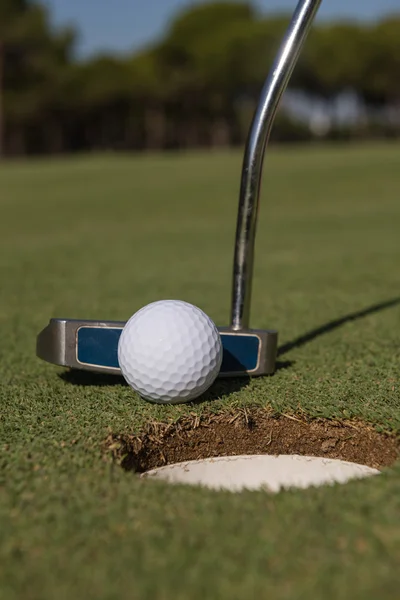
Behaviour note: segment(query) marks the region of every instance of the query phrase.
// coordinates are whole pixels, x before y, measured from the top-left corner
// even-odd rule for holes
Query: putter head
[[[37,337],[37,356],[50,363],[69,368],[109,374],[121,375],[117,353],[119,338],[125,323],[118,321],[100,321],[61,319],[53,318]],[[246,329],[238,331],[225,327],[219,329],[223,346],[223,360],[219,377],[236,377],[270,375],[275,372],[278,336],[276,331]]]

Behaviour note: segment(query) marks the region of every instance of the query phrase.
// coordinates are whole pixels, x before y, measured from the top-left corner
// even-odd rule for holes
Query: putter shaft
[[[245,150],[242,171],[235,245],[231,315],[231,326],[234,331],[249,327],[252,281],[257,218],[262,170],[265,151],[279,103],[287,86],[311,26],[322,0],[300,0],[294,13],[269,75],[265,82],[249,133]]]

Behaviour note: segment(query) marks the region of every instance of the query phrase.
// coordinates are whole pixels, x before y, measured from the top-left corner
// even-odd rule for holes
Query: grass
[[[10,163],[0,167],[0,532],[0,597],[10,600],[90,598],[105,599],[268,598],[285,599],[392,598],[398,593],[400,549],[400,467],[395,466],[376,479],[325,489],[286,492],[272,497],[260,492],[236,495],[139,481],[122,471],[101,449],[108,434],[137,433],[148,421],[176,419],[191,412],[220,411],[237,406],[269,406],[273,411],[329,418],[362,419],[396,435],[400,430],[399,360],[400,356],[400,202],[400,147],[392,144],[360,147],[278,149],[270,153],[266,161],[258,229],[251,325],[279,329],[281,367],[274,377],[254,380],[240,389],[228,382],[217,384],[210,400],[198,404],[160,407],[144,402],[116,380],[84,379],[75,385],[63,377],[63,371],[35,358],[35,337],[51,316],[124,320],[145,304],[159,298],[180,298],[199,305],[221,326],[228,323],[232,258],[241,158],[239,153],[141,157],[110,156]]]

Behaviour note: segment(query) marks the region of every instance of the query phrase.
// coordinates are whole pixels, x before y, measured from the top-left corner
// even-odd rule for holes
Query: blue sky
[[[143,46],[162,35],[171,19],[183,9],[203,2],[199,0],[43,0],[50,8],[53,22],[57,25],[71,23],[77,27],[80,34],[78,50],[81,55],[88,55],[101,51],[125,52]],[[341,17],[356,19],[376,19],[388,13],[400,12],[400,0],[323,0],[318,17],[319,20]],[[293,11],[297,0],[254,0],[253,4],[260,8],[263,12]]]

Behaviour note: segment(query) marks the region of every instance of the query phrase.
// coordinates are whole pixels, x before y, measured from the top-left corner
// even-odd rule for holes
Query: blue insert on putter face
[[[91,366],[101,366],[115,369],[119,368],[117,351],[119,338],[122,330],[121,328],[111,328],[87,327],[83,326],[77,330],[77,359],[79,363]],[[222,373],[248,372],[254,372],[259,368],[261,344],[259,337],[255,334],[237,336],[226,334],[221,335],[223,346],[223,360],[221,368]]]

